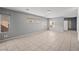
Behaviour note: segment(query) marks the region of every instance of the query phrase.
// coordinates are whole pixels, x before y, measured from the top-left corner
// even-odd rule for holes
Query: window
[[[9,22],[10,16],[9,15],[5,15],[1,14],[0,17],[0,32],[8,32],[9,30]]]

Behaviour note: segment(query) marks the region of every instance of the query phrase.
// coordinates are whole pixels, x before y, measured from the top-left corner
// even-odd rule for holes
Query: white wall
[[[78,11],[77,20],[77,27],[78,37],[78,41],[79,39],[79,9],[78,7]]]
[[[0,26],[1,24],[1,14],[0,16]],[[0,34],[1,32],[1,25],[0,27]]]
[[[79,32],[79,9],[78,7],[78,11],[77,20],[77,32]]]
[[[49,20],[55,23],[54,24],[51,29],[52,31],[59,32],[63,32],[64,30],[64,18],[62,17],[56,17],[58,18],[53,18]]]

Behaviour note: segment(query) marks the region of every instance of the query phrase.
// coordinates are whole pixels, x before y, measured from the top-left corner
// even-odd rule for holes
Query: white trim
[[[0,34],[1,32],[1,13],[0,15]]]

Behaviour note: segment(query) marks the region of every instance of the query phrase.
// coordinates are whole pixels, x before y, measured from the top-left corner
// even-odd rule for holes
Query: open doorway
[[[77,31],[77,17],[72,17],[68,18],[64,18],[64,30],[67,31]]]

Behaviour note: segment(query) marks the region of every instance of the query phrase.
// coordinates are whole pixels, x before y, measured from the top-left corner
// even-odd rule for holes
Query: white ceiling
[[[17,11],[21,11],[22,12],[34,14],[40,16],[42,16],[48,18],[61,17],[73,17],[77,16],[77,8],[75,7],[5,7],[5,8]],[[50,13],[48,13],[49,11],[47,10],[50,10]],[[28,10],[25,9],[30,9]]]

